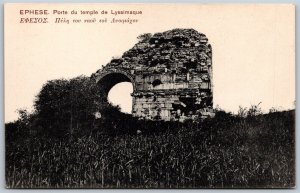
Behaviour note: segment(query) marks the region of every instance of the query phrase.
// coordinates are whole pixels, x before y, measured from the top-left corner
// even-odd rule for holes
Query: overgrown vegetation
[[[189,121],[184,123],[172,122],[138,120],[127,114],[121,113],[118,108],[110,105],[98,105],[97,99],[102,98],[95,93],[96,86],[85,77],[80,77],[70,80],[63,80],[49,81],[42,89],[35,102],[35,110],[32,114],[20,109],[20,118],[16,122],[6,124],[6,179],[7,187],[16,188],[44,188],[48,187],[59,188],[99,187],[104,188],[211,188],[288,187],[293,187],[295,183],[295,111],[277,112],[273,110],[267,114],[261,114],[258,104],[247,109],[241,107],[238,115],[233,115],[218,109],[214,118],[195,122]],[[95,119],[94,112],[101,112],[101,118]]]

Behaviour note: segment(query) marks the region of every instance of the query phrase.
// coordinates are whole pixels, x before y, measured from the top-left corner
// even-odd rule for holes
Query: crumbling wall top
[[[204,34],[200,33],[193,29],[175,29],[160,33],[155,33],[154,35],[148,34],[143,34],[138,37],[139,41],[129,50],[124,53],[121,58],[114,58],[98,72],[109,69],[113,69],[134,70],[133,74],[162,73],[182,73],[199,71],[202,69],[197,68],[197,64],[204,66],[210,66],[212,61],[211,60],[212,54],[210,45],[207,38]]]

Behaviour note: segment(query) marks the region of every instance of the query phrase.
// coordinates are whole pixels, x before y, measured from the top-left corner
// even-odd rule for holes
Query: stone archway
[[[119,83],[124,82],[128,82],[132,83],[133,87],[133,92],[135,89],[135,82],[131,75],[123,71],[113,70],[115,71],[108,71],[104,72],[99,76],[97,77],[97,81],[98,87],[102,93],[102,97],[105,97],[102,99],[106,100],[109,92],[112,87]]]
[[[192,29],[174,29],[163,33],[149,34],[144,34],[139,37],[139,42],[132,48],[124,53],[121,58],[113,59],[109,63],[92,75],[92,76],[98,84],[105,100],[107,100],[107,95],[110,89],[115,85],[121,82],[131,82],[133,86],[132,101],[133,99],[132,112],[133,116],[154,120],[160,119],[165,120],[177,120],[194,119],[200,116],[203,118],[210,115],[212,111],[212,52],[211,47],[205,35]]]

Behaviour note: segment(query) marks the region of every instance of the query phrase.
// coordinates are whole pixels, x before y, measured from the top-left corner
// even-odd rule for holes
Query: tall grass
[[[269,113],[265,115],[249,116],[245,118],[233,116],[224,112],[218,113],[215,118],[197,122],[175,123],[128,120],[119,124],[99,123],[97,129],[81,128],[89,132],[75,132],[63,138],[57,138],[38,134],[19,135],[11,136],[8,124],[6,128],[6,183],[9,188],[156,188],[265,188],[271,187],[276,188],[293,187],[295,183],[295,140],[294,135],[295,123],[295,111]],[[138,128],[142,132],[139,134],[135,133]],[[121,133],[102,131],[122,131]]]

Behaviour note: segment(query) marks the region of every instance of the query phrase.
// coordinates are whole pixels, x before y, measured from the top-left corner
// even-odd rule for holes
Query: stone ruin
[[[200,33],[193,29],[173,29],[162,33],[148,34],[143,34],[138,37],[139,41],[134,47],[124,53],[121,58],[114,58],[106,65],[91,76],[98,84],[104,100],[107,101],[107,96],[110,89],[119,82],[131,82],[133,86],[133,90],[132,97],[133,101],[132,106],[132,114],[133,116],[151,120],[182,121],[189,119],[205,118],[213,115],[212,74],[212,50],[207,38],[204,34]]]

